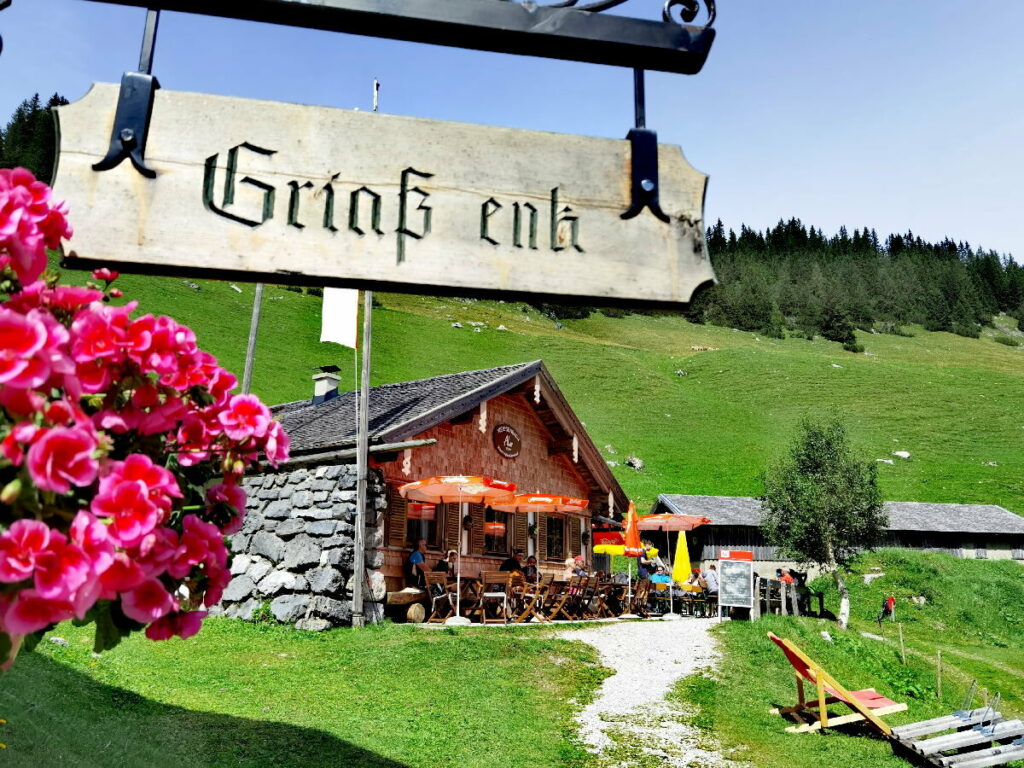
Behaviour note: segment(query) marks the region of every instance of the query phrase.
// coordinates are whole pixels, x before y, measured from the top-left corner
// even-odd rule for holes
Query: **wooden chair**
[[[600,582],[594,592],[594,602],[595,606],[594,615],[595,618],[611,618],[615,616],[609,604],[615,584],[611,582]]]
[[[647,603],[650,595],[651,583],[649,579],[638,580],[633,596],[632,607],[633,613],[644,618],[650,618],[650,613],[647,607]]]
[[[898,703],[879,694],[873,689],[850,691],[845,688],[820,666],[798,648],[790,641],[780,638],[772,633],[767,636],[781,649],[794,669],[799,703],[793,706],[772,710],[775,714],[792,715],[800,725],[788,727],[785,731],[795,733],[804,732],[862,721],[867,722],[888,738],[892,732],[891,727],[881,719],[885,715],[907,710],[907,703]],[[853,710],[853,714],[830,718],[826,707],[840,702]],[[805,697],[804,680],[815,685],[816,697],[809,702]],[[809,723],[800,715],[809,712],[817,717]]]
[[[549,596],[546,615],[549,620],[554,620],[561,616],[567,620],[573,620],[567,609],[568,604],[574,593],[573,588],[578,589],[579,583],[579,577],[572,577],[568,583],[563,583],[553,586]]]
[[[589,589],[590,577],[577,577],[577,585],[572,595],[568,604],[568,613],[572,615],[573,620],[579,620],[585,618],[586,610],[586,600]]]
[[[513,572],[507,571],[485,571],[482,575],[482,580],[480,598],[480,615],[482,624],[495,623],[507,624],[510,616],[513,599]],[[500,614],[488,614],[488,607],[500,604],[501,608]]]
[[[431,611],[426,623],[442,623],[455,613],[455,593],[449,589],[447,574],[443,572],[426,572],[425,576],[427,593],[431,602]]]
[[[535,582],[528,582],[523,585],[516,611],[514,623],[521,623],[534,618],[539,622],[548,622],[549,620],[543,613],[544,602],[554,577],[550,575]]]

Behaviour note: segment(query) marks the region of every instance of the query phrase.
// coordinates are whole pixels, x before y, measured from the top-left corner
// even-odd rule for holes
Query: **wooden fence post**
[[[752,621],[760,620],[761,615],[761,611],[760,588],[762,579],[759,577],[754,577],[753,582],[752,607],[750,616]]]
[[[780,603],[780,614],[784,616],[789,615],[787,604],[787,585],[780,581],[779,583]]]
[[[907,665],[905,650],[903,634],[902,623],[898,623],[900,648],[901,660],[903,665]]]
[[[788,587],[792,609],[792,614],[796,617],[801,615],[799,604],[799,600],[796,585],[791,583]]]
[[[942,656],[941,649],[937,649],[937,667],[936,671],[937,687],[937,697],[940,701],[942,698]]]

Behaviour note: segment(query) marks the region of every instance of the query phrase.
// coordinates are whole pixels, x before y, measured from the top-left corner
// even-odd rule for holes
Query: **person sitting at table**
[[[783,568],[779,568],[776,572],[777,579],[783,583],[788,584],[793,584],[794,580],[790,573],[788,569]]]
[[[717,572],[716,565],[712,563],[708,567],[708,569],[705,575],[705,580],[707,584],[706,592],[710,595],[717,595],[719,590],[719,580]]]
[[[529,582],[534,582],[538,580],[539,574],[537,563],[537,558],[534,556],[529,556],[526,561],[526,564],[522,567],[522,572],[525,580]]]
[[[577,555],[573,560],[574,567],[573,570],[573,575],[583,578],[588,577],[589,573],[586,569],[585,564],[585,560],[582,555]]]
[[[523,568],[522,562],[524,555],[523,550],[519,549],[516,549],[511,556],[501,563],[499,570],[505,572],[522,572]]]
[[[652,583],[672,584],[672,578],[665,572],[665,568],[660,565],[657,569],[655,574],[650,579]]]
[[[427,542],[425,538],[419,538],[416,542],[416,547],[407,559],[408,567],[408,573],[410,580],[414,586],[422,588],[425,587],[426,558]]]
[[[575,574],[574,572],[575,568],[575,560],[571,557],[564,560],[564,569],[559,580],[566,582],[570,581]]]
[[[456,561],[457,554],[455,550],[448,550],[445,556],[437,561],[433,569],[436,572],[443,572],[449,575],[455,575]]]

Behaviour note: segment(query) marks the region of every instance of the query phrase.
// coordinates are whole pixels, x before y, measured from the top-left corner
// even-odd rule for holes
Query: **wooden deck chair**
[[[496,623],[507,624],[511,613],[513,572],[507,571],[487,571],[482,574],[482,580],[480,600],[481,624]],[[497,606],[499,603],[501,607],[501,612],[488,615],[488,606]]]
[[[448,590],[447,574],[443,572],[426,572],[425,575],[427,592],[431,601],[431,612],[426,623],[442,623],[455,613],[455,593]]]
[[[806,732],[865,720],[885,736],[891,736],[892,729],[880,717],[907,709],[907,704],[893,701],[879,694],[873,689],[850,691],[845,688],[818,664],[805,654],[790,641],[781,638],[769,632],[768,637],[781,648],[794,670],[797,684],[798,704],[772,711],[781,714],[791,714],[801,724],[787,728],[787,732]],[[842,703],[854,710],[853,714],[830,718],[827,709],[828,705]],[[805,697],[804,680],[814,684],[816,691],[815,699],[808,701]],[[809,723],[801,717],[801,713],[813,713],[817,719]]]

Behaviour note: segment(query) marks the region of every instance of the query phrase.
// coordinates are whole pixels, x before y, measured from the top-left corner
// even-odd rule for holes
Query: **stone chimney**
[[[340,369],[336,366],[321,366],[318,372],[313,375],[312,379],[314,383],[314,395],[312,399],[312,404],[318,404],[334,398],[338,396],[338,386],[341,378],[337,373]]]

